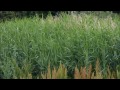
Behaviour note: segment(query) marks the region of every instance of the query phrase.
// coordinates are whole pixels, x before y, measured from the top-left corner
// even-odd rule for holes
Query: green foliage
[[[30,72],[32,74],[34,78],[38,78],[36,77],[42,72],[47,71],[48,65],[50,61],[51,63],[51,68],[55,67],[58,68],[60,61],[64,64],[68,71],[68,76],[69,76],[73,77],[74,69],[77,64],[78,68],[83,67],[84,67],[88,68],[90,64],[92,64],[94,69],[98,57],[100,61],[100,65],[102,73],[106,73],[108,64],[110,66],[110,70],[116,70],[116,66],[120,64],[119,59],[120,61],[120,24],[119,20],[120,20],[119,16],[115,14],[115,15],[109,12],[105,13],[106,12],[100,12],[100,13],[96,15],[95,13],[88,13],[90,14],[84,13],[77,14],[71,13],[72,14],[61,13],[59,17],[52,17],[52,15],[47,16],[46,19],[42,18],[39,18],[38,16],[30,18],[25,17],[22,19],[15,18],[14,20],[10,21],[5,21],[4,23],[0,23],[0,77],[3,78],[11,78],[16,77],[20,78],[19,73],[15,71],[15,67],[18,68],[18,71],[24,74],[26,74],[21,77],[22,78],[29,76],[29,74],[31,78]],[[23,67],[24,67],[28,68],[24,71]],[[105,15],[106,16],[102,17],[101,16],[105,14]],[[16,65],[13,64],[16,63]]]

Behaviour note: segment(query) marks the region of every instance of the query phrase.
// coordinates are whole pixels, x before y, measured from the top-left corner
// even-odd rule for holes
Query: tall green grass
[[[118,67],[120,63],[120,20],[119,15],[115,14],[113,14],[110,12],[104,13],[106,12],[100,12],[99,15],[97,11],[97,14],[93,13],[85,13],[75,14],[73,13],[68,15],[68,14],[63,13],[58,17],[52,17],[50,14],[46,19],[40,18],[37,16],[33,18],[29,18],[17,19],[17,18],[11,21],[7,21],[3,23],[0,23],[0,78],[13,78],[17,76],[15,75],[19,76],[15,70],[16,68],[20,68],[22,74],[23,73],[32,73],[33,77],[35,78],[42,72],[46,71],[48,67],[49,61],[51,65],[51,68],[56,67],[58,68],[60,62],[62,62],[65,66],[67,68],[68,72],[67,72],[69,76],[73,77],[72,74],[74,73],[74,69],[76,65],[80,68],[85,66],[87,68],[91,63],[95,68],[95,65],[97,58],[100,60],[100,64],[102,72],[106,72],[107,68],[107,65],[110,65],[110,69],[115,70],[117,65]]]

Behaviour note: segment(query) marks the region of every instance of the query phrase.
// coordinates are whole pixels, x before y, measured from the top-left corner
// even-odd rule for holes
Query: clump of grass
[[[50,69],[50,64],[49,64],[47,73],[45,74],[41,74],[42,78],[45,79],[67,79],[67,70],[64,65],[60,63],[60,65],[58,69],[55,68],[55,66],[53,70]]]
[[[75,66],[74,78],[77,79],[102,79],[102,74],[99,66],[99,62],[97,59],[95,70],[95,74],[92,69],[92,65],[89,66],[88,69],[85,67],[81,67],[80,70],[76,67]]]
[[[106,77],[104,77],[105,75],[105,73],[102,73],[102,69],[101,71],[100,66],[99,60],[97,60],[96,63],[95,71],[93,72],[94,69],[92,69],[92,65],[91,64],[87,70],[86,67],[81,67],[80,70],[76,67],[75,66],[74,78],[77,79],[115,79],[114,72],[110,71],[110,69],[108,66],[107,71],[106,73],[107,73]],[[117,73],[118,73],[118,72],[117,71]],[[119,76],[119,75],[118,74],[118,76]]]

